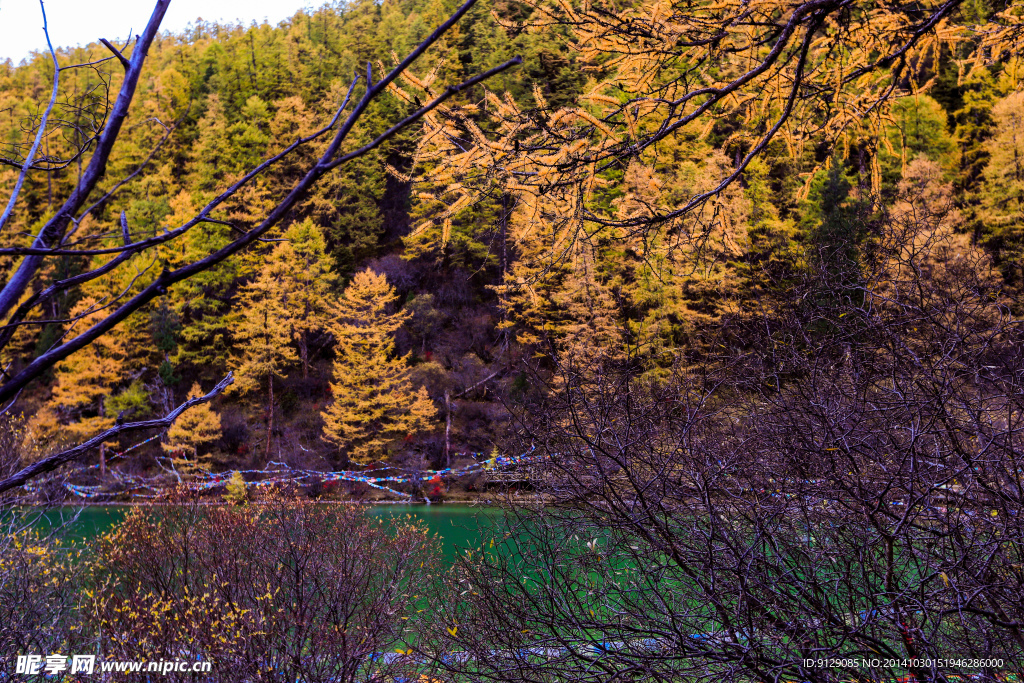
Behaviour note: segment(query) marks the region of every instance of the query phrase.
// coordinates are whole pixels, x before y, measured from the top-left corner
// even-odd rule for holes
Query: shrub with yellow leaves
[[[426,530],[408,523],[387,524],[372,520],[356,507],[336,507],[291,500],[273,492],[242,508],[202,505],[186,493],[172,506],[133,510],[118,527],[99,542],[88,606],[88,627],[98,636],[106,659],[199,659],[213,661],[215,670],[202,680],[217,681],[260,680],[349,681],[409,675],[410,662],[373,659],[370,655],[391,650],[416,612],[411,594],[416,583],[425,583],[435,563]]]
[[[27,513],[0,506],[0,671],[14,671],[14,658],[20,654],[63,652],[82,644],[83,633],[77,627],[78,587],[82,571],[79,550],[60,541],[59,528],[50,533],[39,531],[49,526],[38,512]]]

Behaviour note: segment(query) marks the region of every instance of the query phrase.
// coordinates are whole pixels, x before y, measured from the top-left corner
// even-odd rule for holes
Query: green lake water
[[[456,556],[468,548],[478,548],[489,541],[494,535],[489,530],[503,513],[500,509],[491,507],[447,504],[449,505],[366,505],[365,510],[367,515],[384,519],[401,519],[407,517],[426,526],[439,548],[446,564],[453,564]],[[111,530],[126,514],[131,508],[127,506],[94,506],[79,508],[68,507],[47,511],[40,524],[41,528],[52,528],[66,522],[63,538],[78,543],[87,542]]]

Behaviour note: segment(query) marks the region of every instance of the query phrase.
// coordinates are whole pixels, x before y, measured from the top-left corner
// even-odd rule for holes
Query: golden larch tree
[[[486,91],[484,101],[442,105],[427,113],[414,159],[418,175],[413,211],[422,219],[412,233],[415,239],[430,237],[444,248],[452,237],[453,221],[499,191],[518,203],[544,202],[546,218],[563,241],[588,238],[602,227],[620,228],[631,235],[675,228],[675,219],[689,214],[703,233],[712,233],[722,225],[710,201],[740,180],[755,159],[765,156],[785,157],[803,179],[800,198],[805,197],[817,172],[828,165],[828,156],[808,154],[822,148],[845,154],[860,148],[872,193],[881,191],[884,156],[903,160],[925,117],[908,127],[905,113],[938,80],[929,75],[940,54],[959,54],[963,77],[1000,57],[1019,54],[1021,20],[1017,9],[1007,10],[981,32],[958,4],[933,0],[918,4],[878,3],[858,12],[841,3],[726,0],[700,3],[653,0],[611,5],[559,0],[525,0],[524,22],[494,16],[512,35],[531,34],[566,46],[581,71],[591,75],[576,100],[554,104],[539,83],[528,96]],[[630,163],[656,164],[678,136],[692,137],[736,153],[692,195],[681,195],[657,209],[624,216],[607,215],[607,184]],[[408,72],[391,86],[396,96],[411,103],[439,95],[437,68],[421,77]],[[396,169],[389,169],[398,179],[408,179]]]
[[[1015,92],[996,103],[992,110],[994,128],[992,136],[985,145],[990,156],[984,174],[980,217],[984,225],[988,245],[995,253],[1011,285],[1019,288],[1024,280],[1024,92]]]
[[[290,333],[289,323],[290,315],[283,299],[285,288],[285,265],[282,261],[271,259],[262,268],[257,278],[243,289],[240,299],[243,316],[233,331],[241,355],[234,362],[237,380],[232,389],[244,394],[254,391],[266,383],[268,416],[266,448],[269,453],[273,429],[274,409],[273,384],[275,377],[282,377],[286,368],[296,361],[295,350],[289,345]]]
[[[104,402],[120,382],[124,373],[126,356],[125,341],[122,335],[108,334],[58,364],[55,369],[56,380],[50,400],[30,423],[29,430],[37,441],[45,441],[59,437],[82,440],[112,426],[116,416],[105,414]],[[90,296],[81,300],[70,312],[70,321],[66,326],[67,339],[72,339],[107,314],[100,301]]]
[[[556,203],[537,198],[526,198],[517,205],[509,220],[509,232],[517,244],[518,259],[511,265],[506,283],[496,287],[508,324],[516,328],[516,341],[545,354],[553,347],[563,356],[578,360],[585,357],[620,358],[624,349],[620,314],[602,253],[595,245],[596,239],[577,239],[575,229],[561,230],[552,217],[558,210]]]
[[[331,291],[337,279],[333,260],[326,252],[326,244],[322,231],[308,219],[292,226],[285,235],[288,241],[277,247],[271,258],[283,266],[282,292],[291,336],[298,350],[304,379],[308,377],[309,359],[309,349],[315,333],[326,329],[334,314],[335,299]]]
[[[336,355],[331,386],[333,401],[324,413],[324,439],[340,448],[351,461],[367,463],[384,454],[389,446],[399,439],[428,429],[438,413],[424,387],[413,390],[405,357],[395,357],[393,334],[409,317],[408,312],[388,313],[387,308],[398,298],[385,276],[368,269],[357,273],[338,304],[338,318],[332,330],[336,340]]]
[[[735,304],[730,299],[739,286],[738,262],[749,252],[749,202],[739,186],[730,186],[714,197],[698,212],[678,217],[662,230],[649,232],[622,230],[618,240],[624,248],[620,266],[623,270],[623,294],[632,309],[630,336],[644,354],[655,357],[672,348],[698,343],[696,334],[699,329],[715,326],[723,314],[735,312]],[[664,145],[659,165],[631,164],[626,171],[621,186],[625,194],[618,206],[617,219],[626,221],[654,216],[688,197],[707,191],[729,167],[729,160],[718,150],[695,143],[691,145]]]
[[[200,451],[219,439],[222,433],[220,416],[206,402],[190,408],[177,418],[167,433],[167,442],[162,445],[164,451],[170,454],[172,465],[179,474],[189,478],[201,472],[208,472],[211,468],[210,457],[205,453],[201,455]],[[188,399],[200,397],[204,393],[200,388],[199,383],[194,383],[188,395]]]

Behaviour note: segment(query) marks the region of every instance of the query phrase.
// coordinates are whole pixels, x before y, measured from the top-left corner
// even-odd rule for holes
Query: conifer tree
[[[993,134],[985,146],[989,154],[989,160],[984,172],[984,181],[982,187],[982,205],[980,214],[989,245],[993,250],[1009,284],[1019,287],[1024,278],[1024,93],[1016,92],[996,103],[992,108]]]
[[[285,235],[288,241],[277,248],[271,258],[279,263],[282,269],[282,294],[285,300],[285,309],[292,338],[298,349],[304,378],[308,377],[309,351],[314,334],[327,328],[329,320],[333,317],[334,301],[331,291],[338,277],[333,269],[333,260],[326,252],[326,243],[321,230],[308,219],[292,226]]]
[[[331,387],[334,400],[323,414],[325,440],[339,447],[351,461],[367,463],[384,455],[388,446],[398,439],[429,429],[437,411],[423,386],[414,392],[409,379],[406,357],[394,357],[393,333],[409,318],[407,313],[388,313],[387,308],[398,298],[385,276],[368,269],[357,273],[338,304],[338,319],[333,328],[336,344],[336,357]]]
[[[585,240],[576,240],[579,223],[562,227],[550,219],[565,208],[546,197],[524,197],[515,207],[508,222],[508,238],[517,245],[517,260],[510,266],[507,279],[496,287],[506,319],[502,326],[515,330],[515,341],[545,355],[553,348],[566,357],[580,358],[598,356],[605,359],[620,358],[624,349],[620,314],[613,289],[611,262],[601,244],[605,241],[599,234]]]
[[[78,440],[89,437],[113,425],[116,415],[107,415],[104,409],[104,402],[120,381],[125,365],[126,350],[123,338],[117,335],[105,335],[78,353],[71,356],[56,366],[56,383],[48,406],[59,416],[64,424],[60,429],[69,437]],[[100,304],[95,298],[86,297],[71,310],[71,318],[83,317],[67,325],[68,336],[73,338],[78,332],[86,329],[105,314]]]
[[[223,496],[224,500],[235,505],[244,505],[248,499],[248,493],[245,479],[239,471],[234,471],[226,487],[226,491]]]
[[[739,187],[730,187],[712,199],[702,213],[677,219],[666,230],[640,234],[627,232],[623,239],[627,247],[621,265],[624,291],[632,309],[631,338],[641,351],[654,357],[661,354],[665,346],[694,345],[697,331],[716,323],[724,313],[734,310],[730,295],[739,282],[738,262],[749,250],[749,202]],[[731,164],[722,152],[700,144],[680,144],[665,145],[652,167],[635,163],[628,168],[622,181],[626,195],[619,205],[618,217],[623,221],[653,215],[665,208],[711,188]]]
[[[137,420],[148,416],[151,412],[152,407],[149,387],[140,379],[136,379],[119,392],[104,399],[103,403],[105,415],[115,416],[130,417]]]
[[[267,394],[267,432],[266,449],[269,454],[274,424],[274,403],[273,384],[275,377],[282,377],[285,369],[296,360],[295,350],[289,345],[290,332],[288,322],[290,316],[282,299],[285,278],[283,261],[271,259],[264,266],[256,279],[244,288],[240,298],[242,317],[233,332],[241,353],[234,363],[237,373],[237,379],[232,389],[243,394],[256,390],[265,382]]]
[[[351,274],[360,260],[376,253],[385,229],[381,206],[385,190],[386,177],[381,153],[373,151],[324,178],[303,202],[303,212],[323,228],[329,253],[333,256],[340,272]],[[379,106],[371,106],[367,113],[367,125],[372,129],[377,121],[384,121],[394,114],[381,112]],[[359,130],[347,149],[355,149],[370,141],[369,133]],[[335,101],[345,98],[345,92],[339,81],[333,85],[326,100]]]
[[[291,96],[275,102],[275,113],[269,124],[270,134],[276,145],[310,135],[317,127],[316,112],[307,108],[301,97]],[[274,195],[287,191],[295,181],[301,177],[304,170],[311,163],[315,161],[315,149],[303,147],[281,161],[280,171],[269,176],[268,180],[271,191]],[[302,210],[308,214],[307,199]]]
[[[979,68],[967,78],[963,84],[962,105],[954,114],[956,119],[955,137],[961,149],[959,186],[968,195],[967,200],[970,204],[976,204],[979,199],[977,195],[978,185],[982,182],[984,169],[989,157],[989,153],[984,144],[991,132],[992,124],[992,108],[999,98],[1000,89],[990,70],[986,68]]]
[[[947,130],[947,114],[936,100],[926,95],[918,95],[897,100],[893,105],[893,122],[885,129],[888,144],[882,144],[879,149],[879,159],[881,167],[883,184],[889,187],[895,185],[906,172],[907,166],[919,155],[925,155],[951,175],[959,163],[959,151],[953,138]]]
[[[755,160],[748,168],[745,193],[750,205],[750,211],[748,232],[749,252],[740,264],[742,296],[747,299],[757,301],[761,310],[772,308],[771,295],[791,281],[798,271],[801,261],[801,250],[798,241],[799,235],[792,221],[780,218],[778,207],[773,202],[773,193],[768,179],[769,167],[763,160]]]
[[[801,202],[799,227],[817,268],[822,268],[853,286],[861,276],[860,247],[869,229],[867,215],[870,209],[870,201],[856,192],[845,167],[839,159],[834,159],[828,170],[818,172],[812,181],[807,199]],[[823,296],[840,295],[835,292]]]
[[[192,150],[193,161],[189,169],[188,185],[196,188],[202,192],[212,192],[217,188],[224,175],[235,167],[231,157],[230,141],[225,113],[219,94],[214,93],[205,98],[206,111],[198,123],[198,138]]]
[[[176,420],[167,433],[167,442],[162,444],[163,450],[171,455],[171,462],[177,472],[186,477],[211,470],[211,464],[208,457],[199,452],[221,437],[221,417],[205,402],[186,411]],[[188,400],[204,395],[198,383],[194,383],[188,395]]]
[[[229,365],[230,328],[238,323],[238,316],[230,310],[229,295],[236,280],[251,272],[241,259],[227,261],[170,290],[177,324],[177,346],[170,358],[172,364],[195,368],[202,377],[211,379]],[[202,257],[230,242],[230,229],[226,225],[205,223],[182,236],[181,241],[166,251],[166,257],[171,264],[180,265]],[[169,202],[172,212],[166,221],[171,225],[180,225],[200,204],[189,191],[182,191]]]
[[[230,157],[231,162],[238,171],[243,171],[258,164],[266,154],[270,141],[269,133],[271,114],[266,103],[257,94],[249,97],[241,112],[241,119],[233,125],[228,132],[230,136],[232,153]]]
[[[384,225],[378,203],[384,191],[385,176],[383,168],[375,155],[368,155],[364,158],[360,158],[341,172],[327,176],[311,195],[308,204],[317,223],[326,226],[332,252],[340,268],[351,273],[358,260],[374,254],[383,232]]]

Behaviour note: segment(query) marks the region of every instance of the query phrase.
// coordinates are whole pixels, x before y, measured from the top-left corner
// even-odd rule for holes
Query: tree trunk
[[[304,380],[308,378],[308,342],[306,338],[306,332],[303,332],[299,335],[298,342],[302,367],[302,376]]]
[[[105,454],[106,444],[101,442],[99,449],[100,465],[100,470],[101,476],[106,476],[106,461]]]
[[[501,197],[502,208],[500,216],[501,244],[501,253],[499,275],[499,286],[501,287],[502,299],[501,304],[505,304],[504,297],[508,296],[504,288],[506,284],[506,273],[508,266],[507,243],[507,232],[509,208],[508,204],[509,200],[509,194],[503,193]],[[508,347],[509,337],[508,328],[502,324],[502,329],[501,333],[503,350]],[[500,305],[500,322],[505,323],[507,315],[507,310],[504,305]]]
[[[273,428],[274,406],[273,383],[273,376],[271,373],[268,378],[269,409],[268,416],[267,431],[266,452],[268,457],[270,457],[270,451]]]
[[[445,449],[444,453],[445,459],[445,468],[450,468],[450,440],[451,418],[450,391],[447,388],[444,393],[446,414],[445,441]]]

